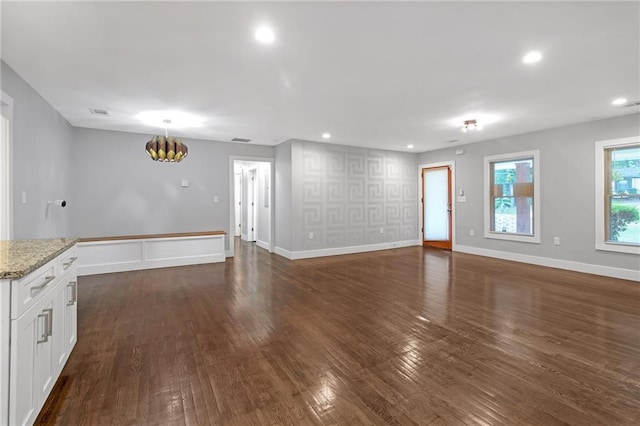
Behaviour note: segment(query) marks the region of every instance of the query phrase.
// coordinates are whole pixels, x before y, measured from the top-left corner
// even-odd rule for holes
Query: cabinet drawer
[[[60,261],[56,258],[19,280],[14,280],[11,282],[12,290],[11,318],[16,319],[29,309],[35,303],[60,281],[57,264]]]
[[[72,267],[76,265],[77,257],[77,246],[75,245],[57,257],[58,265],[58,270],[60,275],[65,275]]]

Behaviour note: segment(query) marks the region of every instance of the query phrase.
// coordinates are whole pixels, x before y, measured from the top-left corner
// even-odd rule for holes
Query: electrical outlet
[[[219,198],[216,194],[213,198],[214,203],[218,203],[219,202]]]
[[[560,238],[558,237],[554,237],[553,240],[554,245],[558,246],[559,244],[560,246]]]
[[[314,237],[314,236],[313,232],[309,232],[308,237],[311,241]]]
[[[476,235],[475,234],[475,230],[474,229],[470,229],[469,231],[469,235],[472,236]]]

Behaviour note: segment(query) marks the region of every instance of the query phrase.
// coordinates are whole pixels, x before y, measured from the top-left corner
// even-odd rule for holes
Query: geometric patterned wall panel
[[[301,141],[293,141],[292,146],[292,247],[293,251],[351,246],[417,239],[418,234],[418,182],[417,155]],[[313,239],[309,239],[309,233],[313,233]]]

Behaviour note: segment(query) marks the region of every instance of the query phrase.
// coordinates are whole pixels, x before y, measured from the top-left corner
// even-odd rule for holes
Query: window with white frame
[[[540,225],[539,150],[521,152],[484,157],[484,178],[485,188],[484,193],[485,221],[484,234],[486,238],[491,238],[534,243],[540,243]]]
[[[640,136],[596,142],[595,163],[596,189],[595,193],[596,225],[596,249],[602,250],[640,254]]]

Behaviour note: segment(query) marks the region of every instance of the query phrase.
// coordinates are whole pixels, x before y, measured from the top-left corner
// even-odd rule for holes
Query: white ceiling
[[[144,133],[163,132],[141,124],[134,116],[144,110],[182,110],[205,118],[203,127],[171,131],[178,136],[227,141],[234,137],[250,138],[255,143],[273,145],[291,138],[322,141],[321,133],[330,131],[332,143],[407,151],[406,145],[412,143],[416,152],[445,147],[444,140],[459,139],[461,144],[637,112],[639,107],[623,108],[611,106],[612,99],[623,96],[632,101],[640,99],[640,3],[572,2],[426,2],[349,2],[252,3],[174,2],[2,2],[2,58],[43,96],[74,126]],[[461,133],[462,119],[492,115],[497,121],[478,132]],[[277,41],[269,46],[256,43],[252,32],[261,24],[269,24],[276,32]],[[528,50],[540,50],[545,56],[539,64],[526,66],[520,60]],[[110,118],[91,116],[90,106],[110,110]]]

